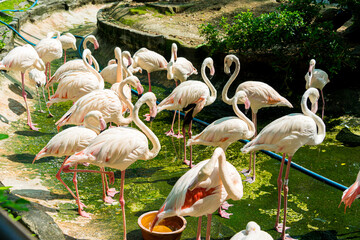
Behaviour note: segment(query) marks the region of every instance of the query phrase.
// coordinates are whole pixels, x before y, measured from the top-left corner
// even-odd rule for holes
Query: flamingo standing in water
[[[71,48],[72,49],[75,51],[77,50],[76,41],[76,39],[74,35],[70,33],[65,33],[59,37],[59,39],[62,45],[62,47],[64,51],[64,65],[66,62],[66,50]]]
[[[293,107],[289,101],[283,97],[275,90],[272,87],[265,83],[256,81],[247,81],[242,83],[237,87],[236,92],[240,91],[244,91],[250,101],[252,113],[252,120],[255,126],[255,137],[257,134],[257,113],[259,109],[266,107],[282,106]],[[227,55],[224,60],[225,73],[230,73],[230,67],[234,61],[235,65],[235,70],[226,84],[223,89],[222,94],[222,100],[231,106],[232,102],[228,97],[228,90],[230,86],[237,76],[240,71],[240,62],[238,58],[234,55]],[[253,169],[253,173],[252,177],[247,177],[246,181],[250,183],[255,182],[255,164],[256,156],[254,152],[250,154],[249,168],[242,171],[245,175],[250,175],[252,167]],[[245,103],[239,102],[243,104]]]
[[[177,88],[178,84],[178,79],[181,83],[187,80],[187,78],[193,74],[197,75],[198,74],[197,70],[192,64],[190,61],[183,57],[177,57],[177,51],[178,49],[176,43],[173,43],[172,46],[171,57],[170,61],[167,66],[167,77],[170,81],[170,79],[174,79]],[[175,110],[171,128],[168,132],[167,130],[166,135],[169,136],[173,136],[178,138],[182,138],[183,137],[181,133],[180,132],[180,111],[178,111],[178,134],[174,134],[174,132],[173,128],[176,116],[176,112]]]
[[[57,31],[53,32],[47,33],[47,37],[41,40],[40,41],[35,47],[35,49],[40,57],[46,65],[45,74],[48,82],[51,76],[51,67],[50,65],[52,61],[61,58],[63,53],[62,45],[59,39],[61,34]],[[48,87],[48,93],[50,97],[50,92]],[[55,34],[57,38],[52,38]]]
[[[188,140],[187,146],[194,145],[207,145],[221,147],[226,153],[226,150],[230,144],[241,139],[248,139],[254,136],[255,131],[255,127],[253,123],[240,111],[237,105],[238,101],[245,103],[246,108],[250,108],[250,103],[244,91],[238,91],[232,100],[233,104],[233,109],[237,117],[224,117],[215,121],[206,127],[202,132]],[[229,218],[231,214],[227,213],[226,211],[230,205],[226,202],[219,208],[219,215],[225,218]]]
[[[226,199],[240,200],[243,195],[243,189],[241,177],[235,167],[227,161],[223,149],[219,147],[214,152],[211,158],[200,162],[182,176],[176,183],[158,212],[150,228],[151,231],[162,219],[173,216],[190,216],[199,217],[198,224],[197,235],[196,239],[201,240],[201,222],[203,214],[208,216],[207,227],[206,240],[210,240],[210,231],[212,214]]]
[[[245,230],[243,230],[232,237],[230,240],[273,240],[273,239],[270,234],[269,234],[266,232],[261,230],[259,225],[256,222],[250,221],[247,225]]]
[[[315,69],[315,65],[316,63],[315,59],[311,59],[309,65],[309,69],[305,76],[306,84],[306,89],[312,87],[320,89],[323,104],[322,109],[322,120],[324,116],[324,114],[325,102],[322,89],[324,88],[326,84],[330,82],[328,75],[326,72],[320,69]]]
[[[46,99],[44,91],[44,87],[46,83],[46,77],[44,71],[39,71],[39,70],[35,68],[30,71],[29,72],[29,80],[35,85],[39,103],[40,110],[38,111],[44,113],[44,112],[41,108],[41,103],[38,88],[41,87],[42,89],[42,94],[45,102],[46,104]],[[48,117],[53,117],[48,107],[47,108],[49,114]]]
[[[345,212],[347,207],[351,208],[350,207],[354,200],[360,197],[360,170],[359,172],[356,179],[356,180],[349,188],[344,191],[342,197],[339,207],[343,201],[345,205]]]
[[[8,70],[19,71],[21,72],[22,88],[22,95],[24,99],[27,113],[27,124],[30,128],[32,130],[38,131],[40,128],[36,128],[34,123],[32,123],[30,111],[27,102],[27,95],[25,91],[25,71],[30,68],[33,67],[41,71],[45,71],[45,65],[34,48],[28,44],[17,47],[11,50],[3,59],[0,63],[0,70]]]
[[[83,55],[83,61],[89,71],[88,72],[78,71],[74,71],[66,75],[60,82],[54,95],[51,96],[49,101],[47,102],[47,106],[50,106],[55,103],[60,102],[66,101],[70,100],[74,102],[78,100],[81,97],[95,90],[99,90],[104,89],[104,81],[99,73],[93,68],[91,66],[87,61],[87,55],[91,55],[90,49],[85,49]]]
[[[124,188],[125,170],[138,159],[143,160],[149,160],[155,158],[159,152],[161,148],[160,142],[154,133],[140,120],[138,115],[140,107],[145,103],[150,107],[150,117],[153,119],[156,115],[156,97],[153,93],[149,92],[145,94],[138,100],[133,109],[134,117],[133,121],[141,131],[133,128],[123,127],[110,128],[103,132],[93,140],[89,146],[82,151],[71,156],[65,163],[63,172],[100,172],[98,171],[73,169],[68,168],[71,166],[78,163],[85,162],[103,167],[110,167],[121,170],[121,185],[120,202],[122,211],[124,230],[124,235],[123,239],[126,240],[126,224],[125,211]],[[150,151],[149,147],[148,138],[150,139],[153,147]]]
[[[150,73],[156,71],[167,70],[167,62],[165,58],[161,55],[153,51],[149,50],[146,48],[141,48],[133,55],[133,59],[134,61],[132,65],[134,69],[138,67],[147,71],[148,74],[149,90],[151,93],[151,84]]]
[[[71,190],[65,183],[61,178],[61,173],[65,162],[69,156],[84,149],[88,146],[91,141],[103,130],[106,128],[106,124],[103,118],[101,113],[98,111],[92,111],[85,115],[84,126],[79,126],[68,128],[55,135],[39,153],[34,157],[33,163],[37,160],[44,157],[50,156],[54,156],[59,157],[66,156],[64,161],[56,175],[56,178],[62,183],[75,199],[78,199],[75,195]],[[112,202],[112,199],[106,196],[104,188],[103,191],[103,200],[106,202]],[[76,181],[76,174],[74,174],[73,181],[76,187],[76,194],[78,191]],[[79,207],[84,206],[81,203]],[[83,211],[80,208],[79,211]]]
[[[282,239],[293,239],[286,235],[285,236],[286,224],[287,204],[289,173],[292,157],[298,149],[304,145],[318,145],[322,143],[325,137],[326,131],[325,125],[321,118],[314,113],[317,109],[317,103],[319,96],[318,90],[314,88],[309,88],[304,94],[301,101],[301,106],[303,114],[292,114],[284,116],[270,123],[250,142],[245,145],[241,150],[244,153],[253,152],[259,150],[265,150],[279,152],[283,152],[283,157],[277,182],[278,184],[278,202],[277,215],[275,227],[277,231],[282,233]],[[281,197],[282,185],[283,185],[284,203],[284,217],[283,224],[279,224],[279,218],[281,203]],[[283,184],[282,175],[286,154],[288,154],[288,159],[286,172]],[[313,112],[308,109],[307,104],[309,98],[313,106],[312,108]]]
[[[83,59],[76,59],[67,62],[60,66],[56,71],[47,84],[47,87],[51,86],[53,83],[58,82],[61,77],[62,74],[69,71],[88,71],[88,69],[85,64],[84,65]],[[89,35],[84,39],[83,43],[83,47],[84,51],[87,49],[87,43],[89,42],[93,44],[95,50],[99,48],[99,45],[97,40],[94,35]],[[93,63],[96,70],[99,71],[99,66],[95,58],[91,55],[92,56],[89,55],[88,61],[91,65]]]
[[[185,110],[185,115],[182,130],[184,138],[184,163],[192,167],[192,147],[190,144],[190,161],[186,159],[186,144],[185,129],[185,125],[189,124],[188,136],[190,140],[192,134],[192,130],[191,132],[193,118],[206,106],[212,104],[216,100],[217,92],[213,85],[211,83],[206,75],[205,70],[207,66],[210,70],[210,74],[212,78],[215,72],[213,61],[211,58],[206,58],[203,63],[201,69],[201,74],[203,79],[205,83],[199,81],[191,80],[183,82],[176,87],[169,96],[164,99],[158,106],[158,113],[165,109],[170,110]]]

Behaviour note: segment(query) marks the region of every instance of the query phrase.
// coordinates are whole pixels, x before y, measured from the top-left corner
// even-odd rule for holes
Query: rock
[[[345,145],[351,147],[353,147],[360,146],[360,136],[355,134],[351,132],[348,128],[344,127],[336,136],[336,140],[337,140],[341,142]]]

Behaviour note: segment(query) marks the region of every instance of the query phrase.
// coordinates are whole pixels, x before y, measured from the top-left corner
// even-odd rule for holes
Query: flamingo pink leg
[[[148,78],[149,88],[149,92],[152,92],[151,87],[150,73],[148,71]]]
[[[206,236],[206,240],[210,240],[211,226],[212,214],[208,214],[207,217],[207,227]]]
[[[176,116],[176,112],[178,111],[175,111],[174,114],[172,123],[171,128],[170,130],[165,133],[167,136],[174,136],[174,133],[173,128]]]
[[[50,80],[51,76],[51,63],[47,63],[49,64],[49,76],[48,80]],[[51,86],[52,90],[52,94],[54,95],[54,89],[53,85]]]
[[[32,130],[37,131],[40,129],[35,127],[35,124],[32,123],[30,111],[27,103],[27,93],[26,95],[24,80],[25,82],[25,75],[22,71],[21,73],[22,83],[22,95],[24,99],[27,112],[27,124],[30,128]]]
[[[179,139],[184,137],[183,136],[181,133],[180,128],[181,130],[180,123],[180,111],[178,111],[178,134],[175,134],[174,136]]]
[[[106,193],[108,196],[112,197],[116,196],[114,195],[118,193],[121,191],[116,191],[116,189],[114,188],[109,188],[106,174],[104,174],[105,184]],[[105,171],[105,167],[104,167],[100,170]]]
[[[47,107],[48,113],[49,113],[48,117],[53,117],[52,113],[50,111],[48,105]],[[46,103],[46,99],[44,91],[44,87],[42,87],[42,92],[45,103]]]
[[[201,240],[201,227],[202,217],[201,215],[198,219],[198,223],[197,234],[196,240]]]
[[[277,181],[278,189],[278,201],[277,214],[275,226],[276,231],[280,233],[282,232],[283,226],[282,224],[279,224],[279,220],[281,204],[281,194],[283,181],[282,180],[282,174],[285,161],[285,157],[286,155],[284,152],[282,159],[279,174]]]
[[[121,171],[121,188],[120,197],[119,201],[121,206],[123,219],[124,233],[124,238],[122,239],[126,240],[126,223],[125,208],[124,191],[125,172],[125,170]]]
[[[319,91],[321,91],[321,95],[323,104],[322,109],[322,120],[324,118],[324,114],[325,102],[322,89]]]
[[[45,74],[46,78],[46,82],[48,83],[50,78],[48,77],[49,69],[48,71],[50,64],[51,63],[46,63]],[[51,97],[50,92],[50,91],[49,87],[47,88],[48,92],[48,98],[50,101],[50,95]]]
[[[63,167],[63,172],[67,173],[70,172],[76,173],[79,172],[88,172],[93,173],[108,174],[110,179],[110,183],[111,185],[114,181],[114,173],[112,172],[105,172],[94,170],[88,170],[76,169],[77,164],[74,169],[70,169],[69,166],[67,166]],[[81,210],[80,198],[79,195],[77,185],[77,181],[75,173],[74,176],[73,181],[75,186],[77,199],[77,203],[79,208],[79,215],[83,216],[84,217],[90,217],[90,215],[84,211]]]
[[[112,196],[107,196],[106,191],[107,185],[107,181],[105,176],[106,176],[105,174],[101,174],[102,180],[103,197],[103,201],[110,204],[114,202],[114,200],[110,197]],[[100,169],[103,173],[105,171],[104,168],[105,167],[100,167]]]

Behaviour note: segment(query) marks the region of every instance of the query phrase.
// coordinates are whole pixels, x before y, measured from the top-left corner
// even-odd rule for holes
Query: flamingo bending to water
[[[59,39],[62,45],[62,49],[64,50],[64,65],[66,62],[66,50],[71,48],[72,49],[75,51],[77,50],[76,41],[76,39],[74,35],[70,33],[65,33],[59,37]]]
[[[148,92],[141,97],[137,102],[133,110],[134,117],[133,122],[138,126],[141,131],[133,128],[125,127],[118,127],[108,129],[95,138],[87,148],[82,151],[71,156],[65,163],[64,172],[99,172],[99,171],[72,169],[68,168],[77,163],[86,162],[103,167],[110,167],[121,170],[121,185],[120,202],[122,211],[124,230],[124,235],[123,239],[126,240],[126,226],[125,211],[124,188],[125,170],[138,159],[143,160],[147,160],[155,158],[159,152],[161,148],[160,142],[154,133],[140,120],[138,115],[140,107],[145,103],[150,107],[150,117],[153,119],[156,115],[156,98],[154,94],[150,92]],[[153,147],[150,151],[149,147],[148,138],[150,139]]]
[[[240,91],[244,91],[250,101],[251,108],[252,112],[252,120],[255,126],[255,137],[257,134],[257,113],[259,109],[266,107],[282,106],[293,107],[289,101],[283,97],[275,90],[272,87],[265,83],[256,81],[247,81],[242,83],[237,87],[236,92]],[[231,84],[236,78],[240,70],[240,62],[238,58],[234,55],[227,55],[224,60],[224,68],[225,73],[230,73],[230,67],[234,61],[236,67],[234,72],[224,87],[222,93],[222,100],[226,103],[230,105],[232,104],[231,99],[228,98],[228,90]],[[255,182],[255,160],[256,156],[255,153],[250,154],[249,169],[248,169],[242,171],[245,175],[249,175],[253,167],[253,173],[252,177],[248,177],[246,181],[250,183]]]
[[[34,157],[33,163],[37,160],[44,157],[49,156],[54,156],[59,157],[66,156],[64,161],[56,175],[56,178],[62,183],[75,199],[78,199],[75,195],[71,190],[65,183],[61,178],[61,173],[65,162],[69,156],[84,149],[88,146],[91,141],[103,130],[106,128],[106,124],[103,118],[101,113],[98,111],[92,111],[85,115],[84,126],[79,126],[68,128],[55,135],[39,153]],[[105,202],[109,202],[110,198],[109,200],[105,193],[103,191],[103,198]],[[75,184],[76,180],[76,174],[74,174],[73,181]],[[78,190],[76,186],[76,193]]]
[[[167,66],[167,77],[170,81],[170,79],[174,79],[176,86],[178,86],[178,79],[181,83],[187,80],[187,78],[193,74],[197,75],[198,74],[197,70],[192,64],[190,61],[183,57],[177,57],[177,51],[178,49],[176,43],[173,43],[172,46],[171,57],[170,61]],[[182,138],[183,137],[181,133],[180,132],[180,111],[178,111],[178,134],[175,134],[173,128],[176,116],[176,112],[175,110],[171,128],[168,132],[167,130],[166,135],[169,136],[173,136],[178,138]]]
[[[325,102],[322,89],[324,88],[326,84],[330,82],[328,75],[326,72],[320,69],[315,69],[315,65],[316,63],[315,59],[311,59],[309,65],[309,69],[305,76],[306,84],[306,89],[312,87],[320,89],[323,104],[322,109],[322,120],[324,116],[324,114]]]
[[[211,58],[206,58],[203,63],[201,69],[201,74],[203,79],[205,83],[198,81],[190,80],[183,82],[176,87],[169,96],[164,99],[158,106],[158,113],[165,109],[170,110],[185,110],[185,115],[182,130],[184,138],[184,163],[192,167],[192,147],[190,144],[190,161],[186,159],[186,144],[185,129],[185,125],[189,125],[188,135],[190,140],[192,134],[192,130],[191,132],[193,118],[206,106],[212,104],[216,100],[217,92],[213,85],[211,83],[206,75],[205,71],[206,67],[210,69],[210,74],[212,78],[215,72],[213,61]]]
[[[150,73],[156,71],[167,70],[167,62],[165,58],[161,55],[153,51],[149,50],[146,48],[141,48],[133,55],[133,59],[134,61],[132,65],[133,68],[141,67],[139,68],[146,70],[148,74],[149,90],[151,93],[151,84]]]
[[[293,239],[285,235],[286,225],[287,203],[289,173],[292,157],[298,149],[304,145],[318,145],[322,143],[325,137],[326,131],[324,122],[314,113],[317,109],[317,103],[319,96],[318,90],[314,88],[309,88],[304,94],[301,101],[301,106],[303,114],[292,114],[284,116],[270,123],[250,142],[245,145],[241,150],[244,153],[253,152],[259,150],[265,150],[279,152],[283,152],[283,156],[278,179],[278,205],[276,222],[275,227],[278,232],[282,232],[282,239]],[[279,218],[281,202],[281,196],[282,186],[283,184],[284,200],[284,216],[283,225],[279,224]],[[284,182],[282,180],[282,175],[286,154],[288,154],[288,159],[286,172]],[[309,98],[314,107],[312,108],[314,112],[309,110],[306,104]]]
[[[214,152],[211,158],[200,162],[182,176],[176,183],[158,212],[154,220],[150,229],[151,231],[162,219],[173,216],[190,216],[199,217],[198,225],[197,240],[201,240],[201,219],[204,214],[208,216],[206,239],[210,240],[211,217],[213,212],[217,210],[222,203],[227,199],[240,200],[243,195],[243,189],[241,177],[235,167],[227,161],[223,149],[219,147]]]
[[[232,237],[230,240],[273,240],[273,239],[270,234],[269,234],[266,232],[261,230],[259,225],[256,222],[250,221],[247,225],[245,230],[243,230]]]
[[[8,70],[19,71],[21,72],[22,88],[22,95],[24,99],[27,113],[27,124],[30,128],[32,130],[38,131],[40,128],[36,128],[34,123],[32,123],[30,111],[27,102],[27,95],[25,91],[25,71],[30,68],[33,67],[41,71],[45,71],[45,65],[34,48],[31,45],[27,44],[26,45],[17,47],[11,50],[3,59],[0,63],[0,70]]]

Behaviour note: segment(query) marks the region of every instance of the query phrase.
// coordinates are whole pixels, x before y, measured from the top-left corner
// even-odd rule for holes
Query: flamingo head
[[[256,222],[252,221],[251,221],[247,224],[246,229],[246,234],[248,235],[252,233],[255,233],[260,231],[260,227]]]
[[[94,48],[96,51],[99,47],[99,44],[97,40],[95,39],[93,43],[94,44]]]
[[[245,109],[247,110],[249,109],[251,104],[248,98],[246,93],[243,91],[240,91],[236,92],[236,93],[233,99],[233,100],[235,104],[243,104],[245,105]]]
[[[172,60],[176,61],[177,59],[177,52],[178,48],[175,42],[174,44],[173,42],[172,47],[172,53],[174,57],[174,59]]]
[[[149,114],[146,114],[146,120],[149,121],[153,121],[155,118],[157,114],[157,109],[156,98],[155,94],[151,92],[147,92],[140,98],[138,102],[142,103],[143,102],[144,102],[149,106],[150,112]]]
[[[315,88],[309,88],[311,89],[310,91],[308,90],[310,92],[309,94],[309,98],[312,105],[311,106],[311,111],[314,113],[316,113],[318,109],[318,102],[319,96],[320,98],[319,91]]]
[[[210,69],[210,78],[211,80],[215,73],[214,63],[212,58],[209,57],[205,59],[203,63],[203,68],[204,66],[204,65]]]
[[[311,59],[309,65],[309,69],[308,70],[309,74],[312,74],[313,70],[315,67],[316,62],[315,59]]]
[[[236,57],[235,55],[229,54],[231,55],[227,55],[224,59],[224,72],[229,75],[231,74],[230,69],[231,66],[234,60],[233,61],[234,57]]]

